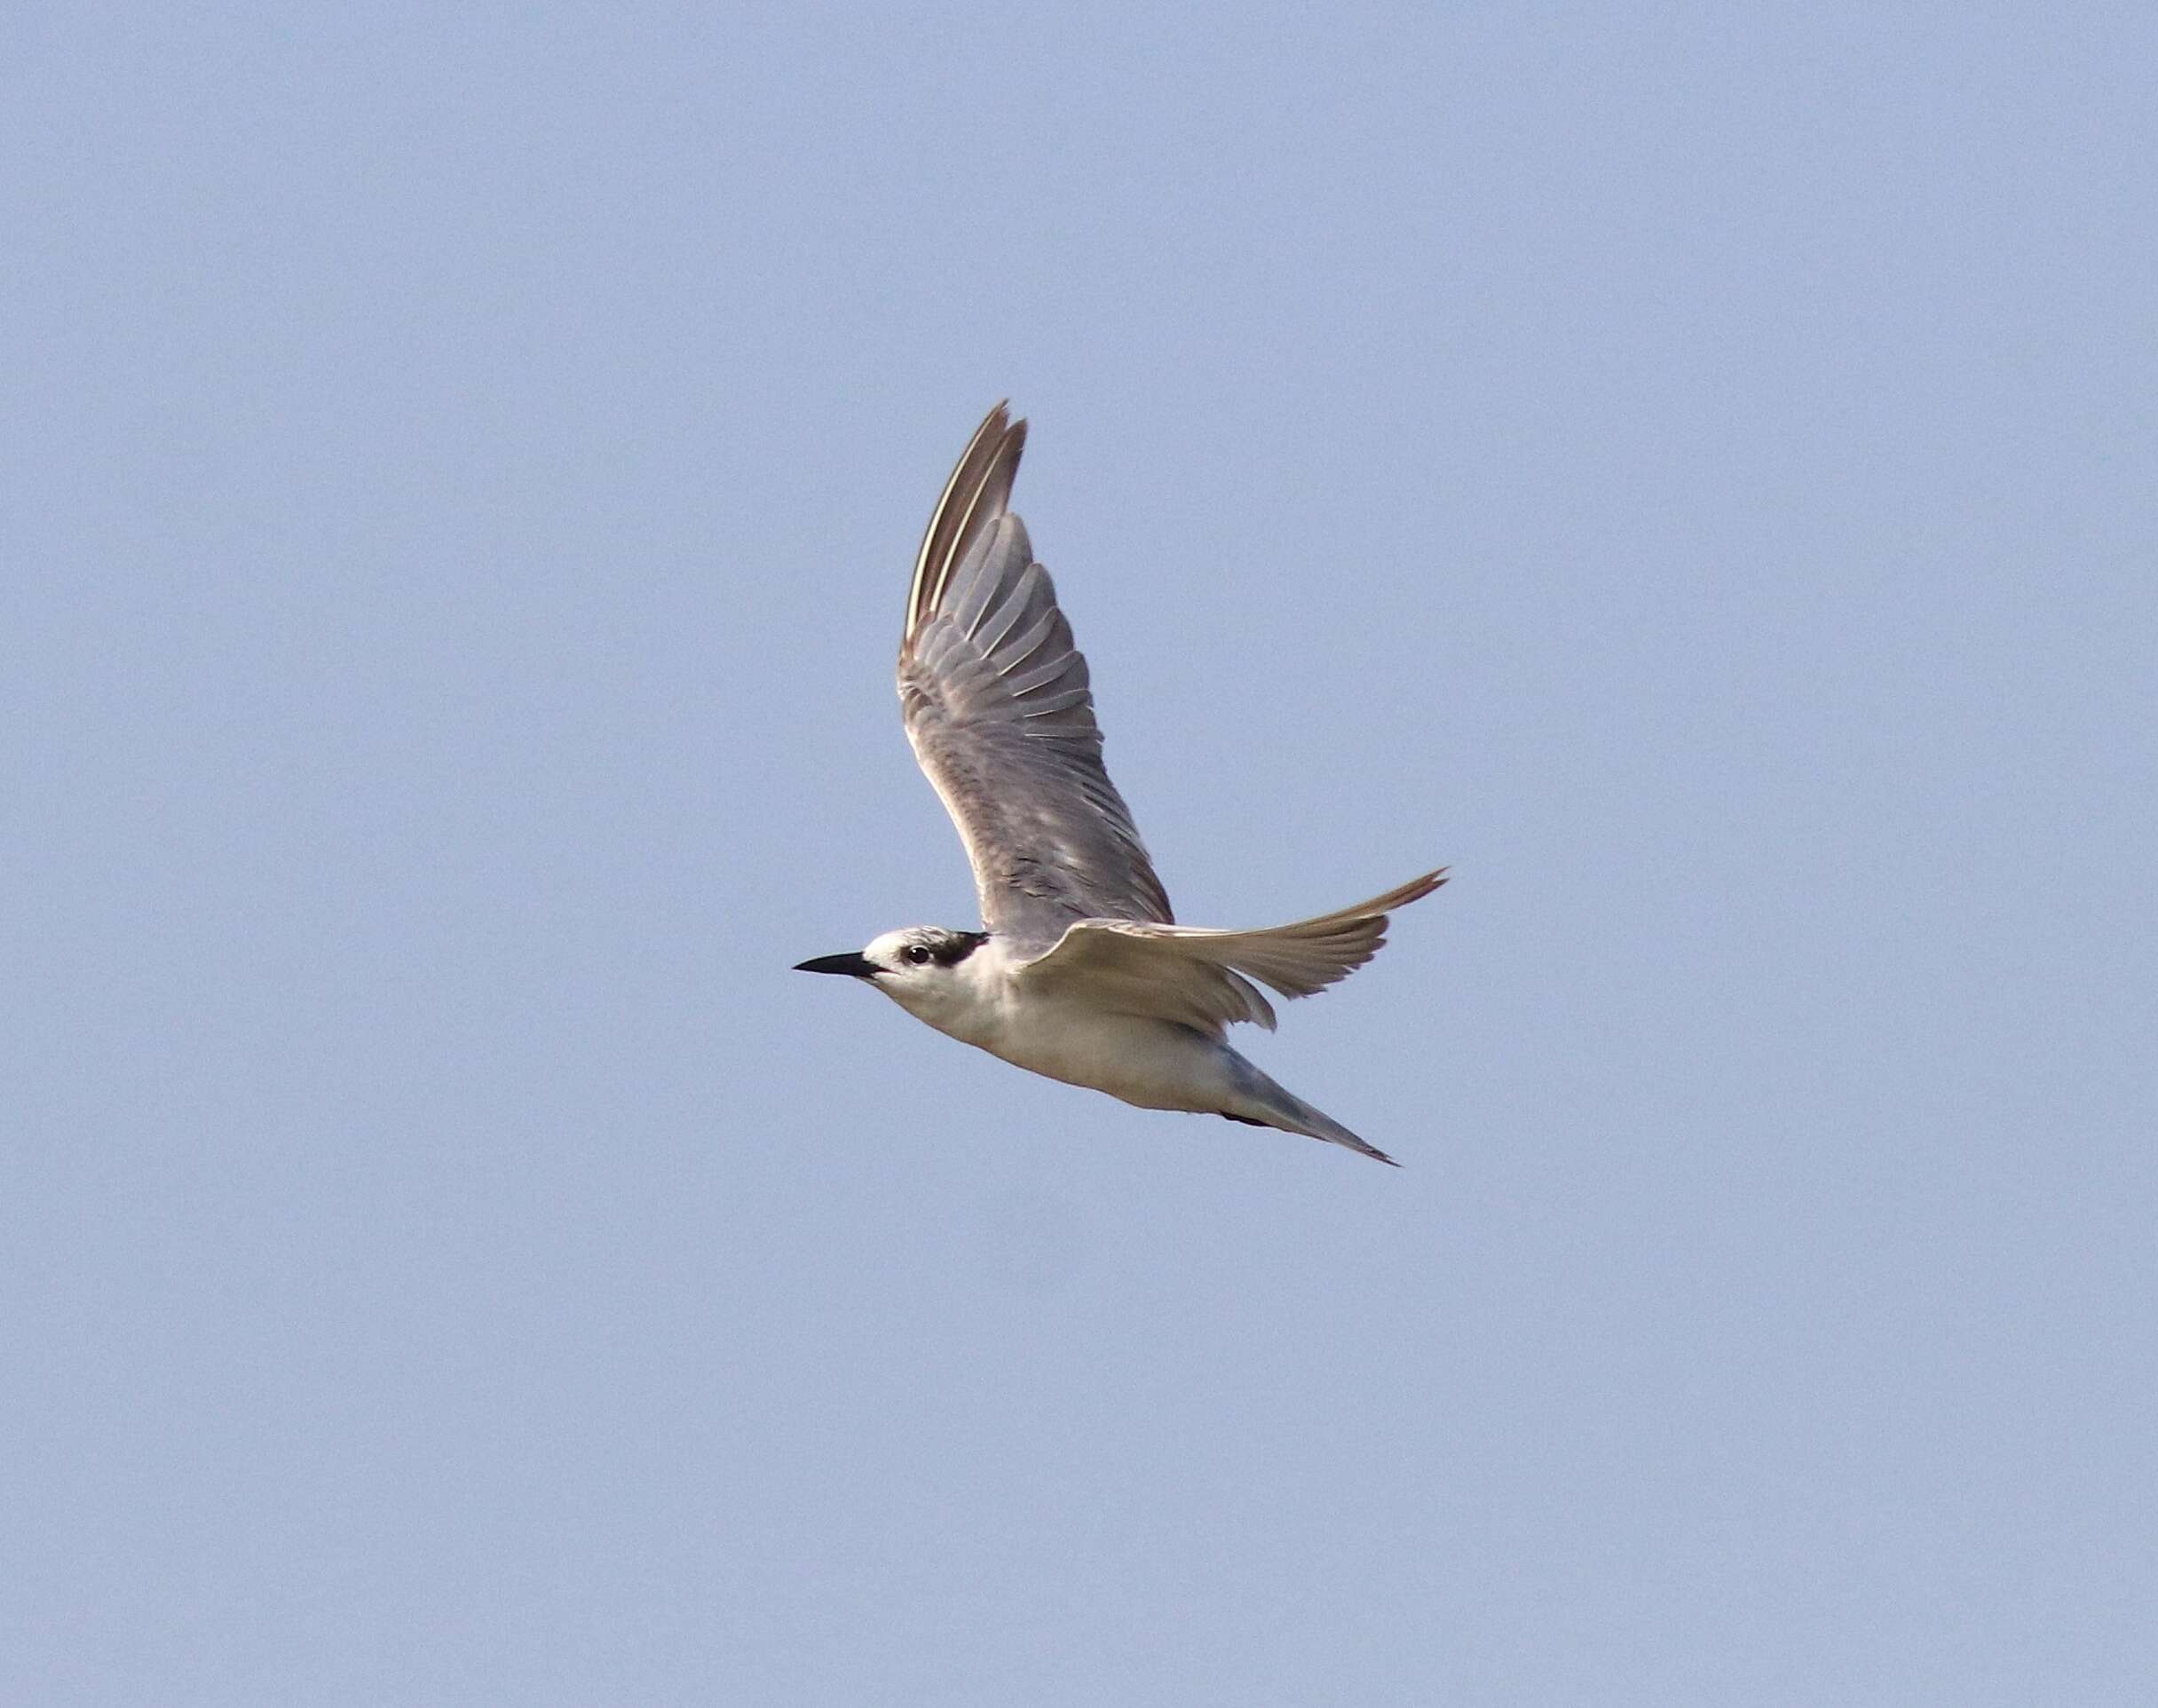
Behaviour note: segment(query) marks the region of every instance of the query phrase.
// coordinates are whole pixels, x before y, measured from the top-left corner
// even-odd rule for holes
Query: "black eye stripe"
[[[987,933],[954,931],[933,939],[909,944],[902,953],[904,960],[910,964],[920,966],[933,962],[945,969],[954,967],[972,954],[987,938]]]

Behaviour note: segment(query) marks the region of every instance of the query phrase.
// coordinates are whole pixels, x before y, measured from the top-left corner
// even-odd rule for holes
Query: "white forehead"
[[[863,952],[866,958],[886,965],[899,965],[904,950],[912,944],[923,941],[923,936],[919,928],[906,928],[882,934],[872,941]]]

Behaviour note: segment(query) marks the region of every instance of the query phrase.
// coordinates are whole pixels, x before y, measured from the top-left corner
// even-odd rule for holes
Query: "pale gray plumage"
[[[1315,993],[1365,963],[1383,943],[1387,913],[1428,894],[1446,880],[1435,871],[1356,906],[1266,930],[1225,931],[1178,926],[1129,811],[1104,768],[1086,663],[1009,499],[1027,429],[998,404],[977,430],[941,494],[915,560],[898,659],[898,685],[909,741],[959,830],[975,871],[985,934],[920,927],[882,935],[861,952],[805,961],[801,969],[865,978],[932,1026],[1039,1074],[1104,1091],[1139,1106],[1206,1112],[1323,1139],[1383,1161],[1393,1160],[1271,1079],[1225,1043],[1228,1024],[1277,1023],[1261,984],[1288,998]]]
[[[919,760],[960,830],[975,870],[984,924],[1016,945],[1047,951],[1072,922],[1094,917],[1169,922],[1171,907],[1126,804],[1105,771],[1086,663],[1058,605],[1048,572],[1033,558],[1024,523],[1006,508],[1025,434],[1024,423],[1008,423],[1000,403],[978,430],[939,500],[917,561],[899,658],[898,680],[907,735]]]
[[[1066,982],[1114,995],[1119,1008],[1219,1035],[1227,1024],[1247,1021],[1271,1030],[1277,1024],[1273,1008],[1250,981],[1258,980],[1288,998],[1314,994],[1364,964],[1383,945],[1387,913],[1432,892],[1445,880],[1435,872],[1354,907],[1289,925],[1253,931],[1228,931],[1118,919],[1092,919],[1075,923],[1051,950],[1019,969],[1022,984],[1048,990]]]

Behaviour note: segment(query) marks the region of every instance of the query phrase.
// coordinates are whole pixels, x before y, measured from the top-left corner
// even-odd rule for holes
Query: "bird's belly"
[[[1158,1020],[1058,1005],[1000,1015],[981,1036],[966,1040],[1015,1065],[1063,1082],[1096,1089],[1139,1107],[1190,1111],[1219,1109],[1229,1082],[1223,1047],[1191,1029]]]

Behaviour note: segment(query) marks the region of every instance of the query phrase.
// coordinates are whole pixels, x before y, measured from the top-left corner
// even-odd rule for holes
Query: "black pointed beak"
[[[841,953],[817,958],[797,964],[794,970],[872,978],[881,969],[859,953]]]

